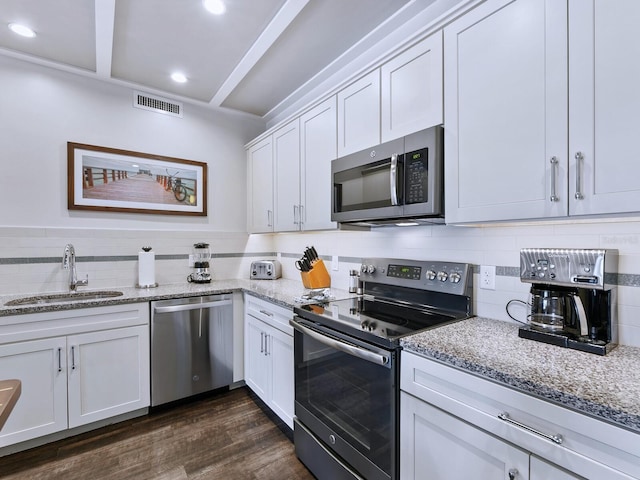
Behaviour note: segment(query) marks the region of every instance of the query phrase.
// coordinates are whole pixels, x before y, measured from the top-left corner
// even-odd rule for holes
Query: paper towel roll
[[[139,271],[138,284],[140,287],[144,287],[155,286],[156,283],[155,278],[155,252],[149,252],[139,251]]]

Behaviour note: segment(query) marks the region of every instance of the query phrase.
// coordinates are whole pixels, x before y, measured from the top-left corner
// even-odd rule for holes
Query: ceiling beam
[[[287,0],[283,6],[274,17],[249,50],[241,60],[214,96],[210,102],[211,106],[219,107],[257,63],[279,37],[288,27],[307,4],[311,0]]]
[[[115,0],[95,0],[95,25],[96,47],[96,73],[98,77],[107,78],[111,78],[111,72],[113,48],[113,41],[115,22]]]

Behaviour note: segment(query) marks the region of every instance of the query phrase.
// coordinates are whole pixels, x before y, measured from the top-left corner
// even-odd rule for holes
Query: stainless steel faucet
[[[69,270],[69,287],[72,292],[75,291],[77,286],[84,286],[88,285],[88,273],[84,280],[77,280],[76,263],[75,250],[73,244],[67,244],[64,249],[64,253],[63,260],[62,264],[63,268]]]

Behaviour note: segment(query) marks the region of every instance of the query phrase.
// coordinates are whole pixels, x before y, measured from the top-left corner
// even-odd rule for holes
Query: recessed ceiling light
[[[203,4],[206,9],[211,13],[218,15],[225,13],[226,8],[222,0],[203,0]]]
[[[187,78],[184,74],[177,72],[171,75],[172,80],[178,83],[183,83],[187,82]]]
[[[22,36],[30,38],[35,37],[36,35],[35,31],[28,27],[27,26],[15,23],[10,23],[7,27],[15,33]]]

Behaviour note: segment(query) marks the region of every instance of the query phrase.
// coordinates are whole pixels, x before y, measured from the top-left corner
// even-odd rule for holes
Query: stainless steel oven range
[[[470,265],[462,263],[389,259],[365,259],[361,268],[363,295],[352,298],[296,307],[291,323],[294,328],[295,400],[294,441],[297,456],[319,480],[365,479],[378,480],[399,478],[398,452],[399,422],[399,365],[400,339],[421,330],[472,316],[472,270]]]

